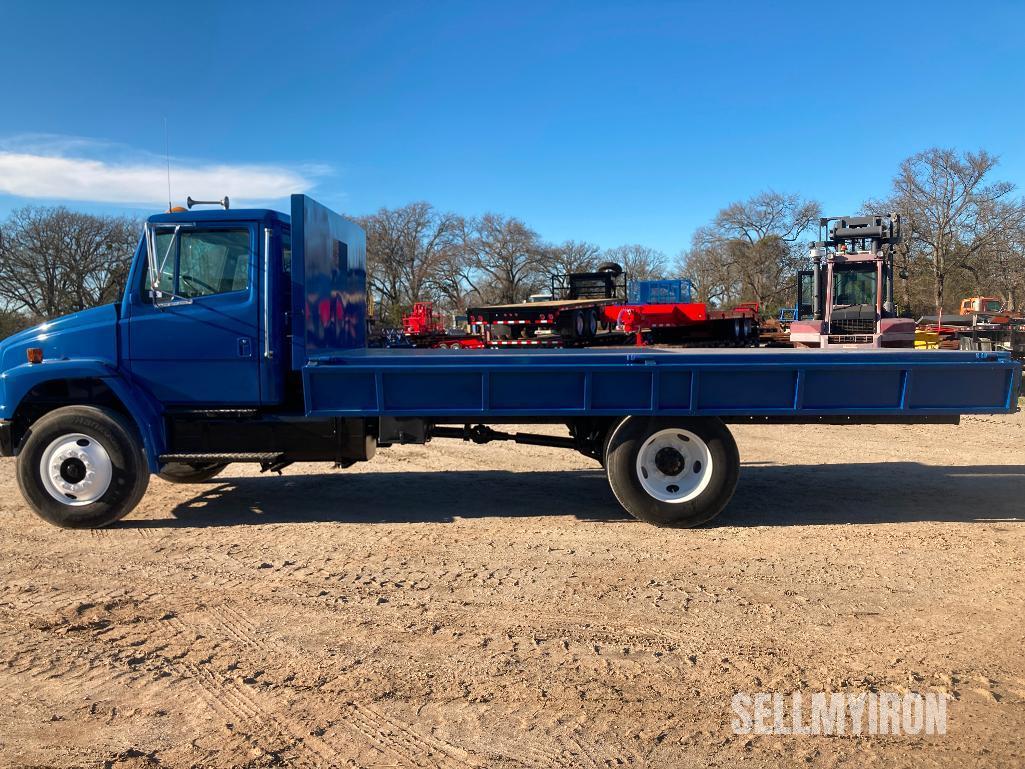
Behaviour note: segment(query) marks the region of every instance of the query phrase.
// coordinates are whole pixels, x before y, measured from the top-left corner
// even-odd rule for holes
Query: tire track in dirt
[[[187,659],[194,642],[186,642],[186,647],[180,654],[167,659],[167,663],[180,677],[193,683],[213,708],[232,719],[247,726],[245,741],[267,753],[276,754],[281,750],[280,742],[285,743],[290,751],[296,754],[294,759],[289,757],[287,764],[311,768],[338,765],[340,756],[329,746],[325,745],[306,730],[302,729],[278,708],[266,705],[262,697],[245,684],[217,675],[206,666],[197,664]],[[176,616],[167,621],[178,639],[188,639],[193,634],[183,621]],[[264,736],[269,732],[274,739],[268,742]],[[304,750],[313,755],[306,755]]]
[[[364,736],[375,750],[392,753],[416,766],[435,769],[444,769],[449,766],[478,767],[482,765],[472,760],[470,754],[463,749],[432,736],[420,734],[413,726],[386,714],[370,706],[350,701],[344,705],[352,718],[344,723]],[[263,651],[286,657],[294,655],[294,650],[285,648],[277,642],[260,636],[256,627],[243,613],[234,607],[223,604],[208,610],[232,636]]]
[[[10,645],[17,650],[14,656],[4,661],[8,673],[23,684],[22,676],[34,682],[53,678],[92,681],[96,676],[90,674],[108,658],[100,653],[89,653],[89,642],[82,643],[78,633],[87,633],[90,641],[96,632],[112,627],[106,619],[89,619],[82,617],[95,609],[101,614],[125,605],[131,605],[132,601],[122,589],[116,589],[82,599],[82,591],[76,588],[66,588],[48,592],[31,600],[14,602],[11,607],[0,611],[0,618],[7,614],[8,626],[29,626],[18,633],[22,641],[19,646]],[[45,634],[54,630],[59,631],[63,643],[58,649],[39,651],[49,640]],[[58,597],[65,606],[55,611],[53,606],[48,607],[49,611],[34,611],[46,604],[51,604]],[[24,639],[34,633],[42,634],[26,647]],[[105,668],[104,673],[109,675],[111,671]],[[122,671],[113,675],[121,676]]]

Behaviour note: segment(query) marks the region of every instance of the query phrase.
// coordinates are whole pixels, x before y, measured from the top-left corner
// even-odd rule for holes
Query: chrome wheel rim
[[[636,463],[636,473],[641,486],[648,495],[662,502],[681,503],[696,499],[707,487],[713,474],[713,461],[707,445],[700,437],[690,431],[682,429],[665,429],[654,433],[645,440],[638,453]]]
[[[43,486],[53,499],[69,506],[82,506],[91,504],[100,499],[109,488],[113,473],[113,466],[107,450],[95,439],[82,433],[72,433],[58,437],[48,445],[41,456],[39,469]]]

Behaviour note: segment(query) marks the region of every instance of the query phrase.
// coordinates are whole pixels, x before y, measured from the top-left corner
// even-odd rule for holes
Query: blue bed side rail
[[[462,417],[628,415],[751,416],[914,416],[1015,412],[1022,365],[1006,356],[992,354],[980,359],[954,353],[943,356],[861,356],[844,359],[815,355],[751,356],[748,360],[714,355],[705,360],[673,361],[674,356],[625,356],[605,362],[595,359],[514,362],[482,356],[477,360],[444,358],[434,361],[413,355],[404,360],[354,359],[332,364],[307,366],[303,371],[307,414],[319,416],[411,416]]]

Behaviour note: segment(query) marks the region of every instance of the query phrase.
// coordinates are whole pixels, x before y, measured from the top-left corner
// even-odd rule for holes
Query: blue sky
[[[18,205],[64,201],[85,210],[151,212],[167,205],[163,165],[165,117],[169,126],[173,197],[220,197],[284,207],[287,193],[302,190],[352,215],[420,199],[467,215],[491,210],[520,217],[550,240],[583,239],[608,247],[636,241],[674,254],[724,205],[769,188],[819,199],[828,214],[851,214],[866,197],[883,194],[900,159],[934,145],[988,150],[1002,156],[999,177],[1025,186],[1025,3],[556,2],[306,3],[49,3],[0,0],[4,32],[0,60],[6,83],[0,107],[0,217]]]

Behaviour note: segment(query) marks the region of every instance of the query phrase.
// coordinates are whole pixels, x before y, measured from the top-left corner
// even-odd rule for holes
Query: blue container
[[[628,304],[658,304],[691,303],[693,285],[689,279],[673,279],[671,280],[657,280],[631,281],[628,287]]]

